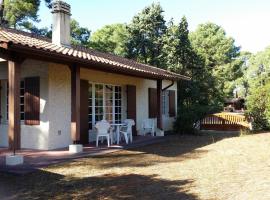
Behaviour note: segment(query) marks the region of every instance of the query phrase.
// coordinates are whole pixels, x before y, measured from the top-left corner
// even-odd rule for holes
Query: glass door
[[[105,84],[93,83],[89,83],[89,92],[88,90],[89,95],[88,100],[89,104],[88,108],[89,126],[89,130],[93,130],[94,125],[99,121],[103,119],[107,120],[111,123],[120,123],[122,119],[122,90],[121,86],[117,86]]]

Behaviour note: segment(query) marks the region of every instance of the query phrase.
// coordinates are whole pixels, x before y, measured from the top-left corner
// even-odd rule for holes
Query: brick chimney
[[[52,42],[57,45],[62,46],[70,46],[71,37],[70,28],[70,18],[71,14],[70,9],[70,5],[63,1],[59,0],[54,0],[54,2],[52,4],[53,24],[52,22]]]

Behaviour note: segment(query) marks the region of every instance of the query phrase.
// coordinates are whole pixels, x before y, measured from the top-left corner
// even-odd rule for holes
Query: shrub
[[[202,87],[199,87],[197,82],[191,82],[187,84],[178,84],[178,113],[176,121],[174,125],[174,129],[177,133],[194,134],[196,131],[194,124],[197,122],[208,114],[214,113],[218,111],[222,108],[222,104],[218,94],[214,97],[209,95],[209,90]]]
[[[241,129],[239,133],[239,137],[242,137],[247,135],[251,135],[253,132],[248,129]]]
[[[256,130],[270,130],[270,83],[254,88],[251,89],[246,102],[247,109],[247,113],[253,120],[253,129]]]

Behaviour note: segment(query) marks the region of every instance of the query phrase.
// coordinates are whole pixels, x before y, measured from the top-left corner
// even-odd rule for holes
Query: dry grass
[[[242,199],[270,199],[270,134],[266,133],[264,134],[250,135],[242,137],[238,137],[224,138],[225,134],[217,135],[193,136],[174,136],[166,143],[153,145],[129,151],[123,151],[97,157],[80,159],[75,161],[60,165],[52,166],[31,174],[20,177],[16,177],[9,175],[0,174],[0,199],[8,195],[15,194],[9,198],[28,199]]]

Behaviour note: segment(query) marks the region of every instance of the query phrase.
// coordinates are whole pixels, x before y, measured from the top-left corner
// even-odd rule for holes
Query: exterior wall
[[[93,70],[85,69],[81,69],[81,79],[88,80],[92,82],[111,84],[118,85],[122,85],[125,92],[125,85],[136,85],[137,115],[137,121],[136,128],[140,133],[141,125],[143,120],[148,118],[148,103],[149,105],[148,98],[148,88],[156,88],[156,81],[140,78],[122,75],[103,72]],[[173,118],[168,116],[163,116],[163,123],[165,131],[173,129],[174,116]],[[126,118],[126,94],[124,91],[123,96],[123,118]],[[165,87],[172,83],[169,81],[164,80],[163,83],[163,87]],[[168,90],[177,90],[177,85],[175,84]],[[177,93],[176,96],[177,98]],[[177,104],[176,107],[177,109]]]
[[[40,125],[34,126],[28,126],[21,122],[21,148],[40,149],[44,149],[44,150],[48,149],[48,133],[49,129],[48,102],[48,64],[44,62],[37,61],[31,60],[27,60],[22,64],[21,75],[22,78],[36,76],[40,76],[40,88],[41,86],[40,93]],[[3,117],[1,121],[0,128],[0,147],[8,147],[8,123],[6,113],[7,113],[6,90],[6,86],[8,75],[7,66],[7,62],[0,62],[0,79],[2,84],[1,97],[1,113]]]
[[[40,109],[40,125],[36,126],[26,126],[22,121],[21,130],[21,147],[25,148],[47,150],[65,147],[72,143],[70,134],[71,112],[71,77],[69,68],[63,65],[32,60],[26,60],[22,65],[21,76],[23,77],[40,76],[40,98],[41,102]],[[119,85],[123,87],[123,106],[122,113],[123,119],[126,118],[127,99],[126,98],[126,85],[136,85],[137,105],[137,122],[136,127],[140,134],[140,132],[142,121],[148,118],[148,88],[156,88],[156,81],[140,78],[91,70],[87,69],[81,69],[81,79],[88,80],[92,82]],[[6,90],[3,84],[6,84],[7,78],[7,62],[0,62],[0,78],[3,88],[1,91],[1,113],[3,117],[0,126],[0,147],[8,147],[8,124],[6,118]],[[164,115],[163,120],[164,129],[168,130],[172,129],[174,119]],[[171,81],[163,81],[163,88],[172,83]],[[176,90],[177,87],[175,83],[169,90]]]
[[[71,123],[71,76],[69,68],[67,66],[55,64],[49,64],[49,82],[48,80],[49,88],[48,98],[49,100],[49,117],[50,121],[49,132],[49,141],[48,148],[53,149],[67,147],[71,142],[71,136],[70,131]]]

